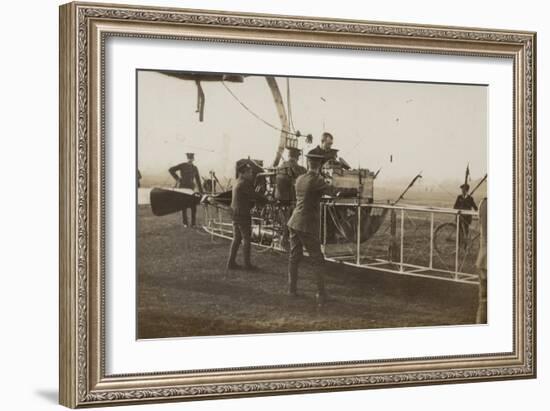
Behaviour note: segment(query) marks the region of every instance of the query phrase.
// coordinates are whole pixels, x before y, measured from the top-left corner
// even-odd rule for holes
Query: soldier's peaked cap
[[[237,170],[238,172],[242,172],[246,170],[247,169],[251,168],[251,165],[249,163],[245,162],[242,163],[238,164],[237,165]]]
[[[190,159],[194,159],[194,153],[186,153],[187,158]]]
[[[294,155],[299,156],[301,154],[301,150],[297,148],[293,147],[288,147],[287,149],[290,155]]]
[[[252,168],[254,172],[258,173],[263,171],[263,168],[258,165],[255,161],[248,159],[242,159],[237,161],[236,166],[237,171],[243,171],[247,168]]]
[[[460,186],[461,189],[464,188],[467,190],[471,189],[470,188],[469,184],[465,183]]]
[[[325,156],[320,154],[313,153],[310,153],[306,154],[306,156],[308,159],[317,160],[324,160],[325,158]]]

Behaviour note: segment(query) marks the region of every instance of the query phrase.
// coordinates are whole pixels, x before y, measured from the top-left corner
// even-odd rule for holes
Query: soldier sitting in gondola
[[[332,134],[328,132],[323,132],[321,139],[321,144],[316,147],[308,152],[308,156],[310,154],[320,156],[322,157],[322,167],[326,164],[330,164],[338,166],[346,170],[350,168],[349,164],[341,159],[338,158],[338,150],[332,148],[334,138]]]

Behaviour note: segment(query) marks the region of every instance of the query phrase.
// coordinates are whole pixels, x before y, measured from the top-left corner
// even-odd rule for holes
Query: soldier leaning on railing
[[[322,307],[326,303],[327,297],[324,279],[324,270],[326,270],[326,262],[321,250],[320,234],[320,203],[322,195],[338,195],[339,191],[351,192],[353,190],[357,193],[356,189],[338,189],[326,183],[320,173],[324,159],[322,155],[308,153],[308,171],[296,180],[296,206],[288,223],[290,242],[290,248],[288,272],[289,280],[289,296],[296,296],[299,264],[303,256],[303,247],[308,252],[310,260],[314,267],[314,272],[316,277],[317,289],[316,299],[318,307]]]

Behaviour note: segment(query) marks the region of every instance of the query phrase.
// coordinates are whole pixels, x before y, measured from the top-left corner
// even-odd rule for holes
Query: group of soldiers
[[[317,287],[316,302],[319,307],[325,306],[327,296],[324,279],[325,260],[321,250],[320,234],[320,202],[323,195],[336,195],[338,190],[327,183],[320,172],[325,161],[336,161],[336,151],[331,148],[334,139],[330,133],[322,133],[321,144],[306,154],[307,162],[307,170],[298,164],[300,150],[288,147],[288,159],[279,166],[276,173],[276,182],[275,199],[285,214],[286,225],[283,230],[282,247],[289,250],[288,271],[288,294],[292,297],[297,297],[298,270],[305,248],[314,267]],[[243,244],[244,269],[249,270],[257,269],[250,260],[251,209],[256,201],[261,201],[253,187],[254,175],[253,165],[248,162],[244,162],[238,166],[238,179],[233,188],[231,208],[233,213],[233,229],[234,233],[227,265],[228,270],[240,268],[236,261],[237,252],[241,243]]]
[[[316,301],[318,306],[323,306],[327,300],[324,278],[325,260],[321,250],[319,234],[320,208],[321,197],[326,194],[335,195],[337,190],[332,186],[326,183],[321,174],[322,165],[328,161],[336,161],[337,150],[332,149],[334,137],[329,133],[323,133],[320,145],[307,153],[307,170],[298,163],[301,152],[298,148],[288,148],[288,159],[277,168],[275,198],[285,213],[287,224],[284,228],[282,246],[289,250],[288,273],[288,294],[293,297],[297,297],[298,270],[305,248],[315,269],[317,288]],[[242,269],[247,270],[255,270],[259,269],[251,261],[251,253],[252,209],[257,202],[266,201],[262,194],[255,191],[254,181],[259,171],[254,162],[245,160],[237,163],[236,168],[237,179],[232,188],[231,206],[233,227],[233,239],[231,243],[227,265],[228,270]],[[172,167],[168,170],[175,180],[178,188],[194,189],[196,185],[201,195],[203,191],[198,170],[194,163],[194,153],[187,153],[187,162]],[[191,205],[182,210],[182,220],[184,225],[188,227],[187,209],[191,208],[191,226],[196,226],[196,205]],[[235,259],[242,243],[243,266],[239,265]]]
[[[320,204],[322,195],[338,195],[340,191],[351,189],[337,189],[325,181],[321,171],[326,162],[337,161],[337,150],[332,149],[334,137],[326,131],[321,138],[321,144],[306,153],[307,169],[299,164],[300,150],[296,148],[288,148],[288,159],[279,166],[276,173],[276,187],[274,196],[284,214],[284,219],[287,223],[283,230],[281,246],[289,251],[288,266],[288,294],[292,297],[298,296],[297,287],[299,266],[303,256],[303,248],[307,251],[314,269],[317,287],[316,302],[320,308],[327,303],[327,294],[325,284],[325,260],[321,249],[320,234]],[[252,223],[251,210],[257,202],[267,201],[262,194],[256,192],[254,185],[255,178],[260,170],[252,160],[237,162],[236,169],[237,179],[232,189],[231,205],[233,228],[233,239],[231,243],[227,265],[228,270],[242,269],[251,271],[259,269],[251,261],[251,241]],[[480,271],[480,283],[478,317],[478,322],[486,322],[486,286],[487,282],[486,253],[486,199],[480,204],[481,234],[481,244],[477,264]],[[195,185],[202,195],[203,189],[198,170],[194,163],[194,153],[187,153],[187,162],[172,167],[168,170],[176,182],[178,188],[194,189]],[[470,186],[466,183],[460,187],[462,192],[456,199],[454,208],[460,210],[479,210],[473,198],[469,193]],[[466,244],[472,217],[467,214],[459,217],[460,231],[459,241],[462,245]],[[196,226],[196,205],[191,205],[182,210],[183,225],[188,226],[187,209],[191,208],[191,225]],[[243,267],[235,262],[241,243],[243,247]]]

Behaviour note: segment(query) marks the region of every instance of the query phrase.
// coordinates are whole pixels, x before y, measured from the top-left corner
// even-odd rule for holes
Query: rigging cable
[[[225,88],[236,101],[247,111],[253,116],[260,121],[271,128],[280,132],[284,132],[284,133],[298,137],[299,137],[303,134],[297,134],[297,133],[281,129],[281,128],[274,125],[264,119],[253,111],[243,102],[238,98],[230,88],[226,85],[224,81],[220,81]]]

